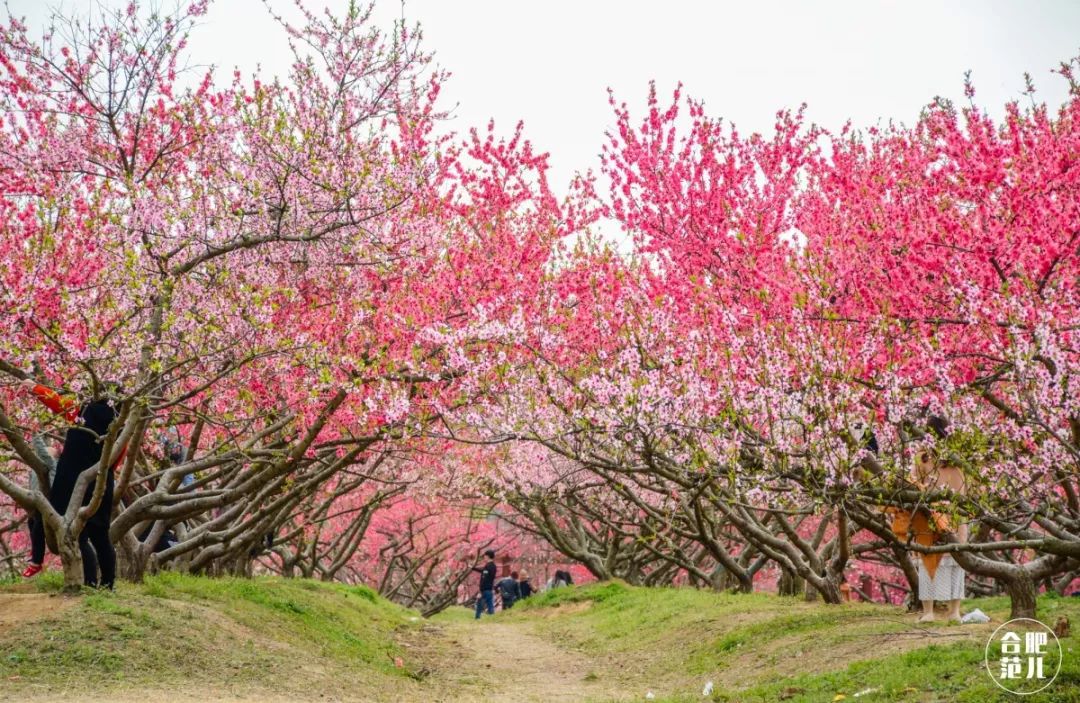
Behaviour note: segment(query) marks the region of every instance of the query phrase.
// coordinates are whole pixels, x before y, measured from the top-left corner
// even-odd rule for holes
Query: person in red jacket
[[[103,448],[103,439],[117,415],[112,403],[106,397],[97,397],[79,406],[74,398],[61,396],[50,388],[28,380],[23,382],[45,406],[71,423],[66,433],[63,448],[57,460],[56,474],[50,490],[49,501],[53,508],[62,514],[66,512],[79,475],[100,461]],[[111,469],[107,474],[105,493],[98,508],[87,522],[78,539],[83,562],[84,584],[93,587],[99,585],[112,589],[115,580],[116,556],[109,535],[114,489],[114,475]],[[86,490],[82,505],[89,504],[95,489],[96,478]],[[112,468],[124,458],[122,451]]]

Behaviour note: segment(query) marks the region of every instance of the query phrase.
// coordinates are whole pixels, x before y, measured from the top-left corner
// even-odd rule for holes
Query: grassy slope
[[[42,614],[12,627],[0,628],[0,700],[120,699],[145,701],[201,700],[234,697],[250,700],[446,700],[454,695],[504,687],[507,682],[494,679],[477,688],[458,678],[485,673],[452,638],[502,622],[554,643],[584,664],[578,676],[633,701],[654,690],[658,701],[700,701],[703,682],[715,681],[715,701],[832,701],[840,693],[850,702],[907,701],[1015,701],[996,690],[982,669],[983,645],[992,626],[920,627],[897,609],[861,604],[831,607],[763,594],[727,595],[684,589],[642,589],[611,583],[548,592],[491,621],[474,624],[462,608],[435,619],[457,628],[438,636],[439,628],[421,628],[415,614],[378,599],[369,589],[284,579],[207,579],[164,573],[138,585],[123,584],[115,594],[97,593],[74,599],[38,596]],[[1062,674],[1049,693],[1027,698],[1034,703],[1080,701],[1080,635],[1062,641],[1067,651]],[[1080,631],[1080,599],[1043,599],[1039,618],[1052,623],[1064,613]],[[436,673],[423,682],[392,663],[401,654],[409,667],[429,663]],[[999,623],[1008,613],[1004,598],[976,602]],[[492,647],[530,661],[507,641],[491,642]],[[36,582],[46,592],[58,589],[57,573]],[[877,689],[855,699],[855,692]]]
[[[715,680],[714,701],[832,701],[838,694],[860,703],[882,701],[1016,701],[996,688],[983,669],[983,648],[991,629],[1007,619],[1008,605],[1004,598],[970,602],[994,617],[992,625],[947,626],[939,624],[920,627],[898,609],[866,604],[827,606],[764,594],[724,595],[686,589],[641,589],[612,583],[545,592],[514,613],[516,617],[537,619],[550,638],[610,663],[596,676],[613,675],[638,682],[642,691],[655,690],[658,700],[700,700],[704,681]],[[1061,674],[1049,692],[1026,698],[1034,703],[1080,701],[1080,599],[1043,598],[1039,606],[1039,618],[1052,624],[1063,614],[1070,616],[1074,633],[1062,642],[1065,653]],[[855,699],[853,694],[875,688]]]
[[[404,694],[415,686],[407,670],[394,668],[393,658],[399,653],[393,638],[395,631],[415,628],[415,614],[380,599],[370,589],[279,578],[237,579],[208,579],[163,572],[140,585],[122,584],[116,593],[94,593],[40,621],[22,624],[0,634],[0,687],[50,693],[145,689],[167,690],[182,683],[187,688],[202,686],[211,691],[295,697],[324,684],[336,697],[365,698],[363,691],[379,690]],[[38,585],[45,592],[60,585],[47,578]]]

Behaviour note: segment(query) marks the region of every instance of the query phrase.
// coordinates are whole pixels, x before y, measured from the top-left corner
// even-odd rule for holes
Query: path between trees
[[[340,686],[330,686],[333,677],[295,671],[297,675],[312,674],[306,686],[314,701],[405,700],[463,703],[594,701],[627,699],[629,691],[620,690],[619,681],[608,676],[604,663],[583,652],[559,646],[537,632],[536,621],[500,616],[476,621],[471,619],[441,618],[412,633],[401,642],[406,665],[423,681],[415,683],[402,678],[402,688],[395,691],[375,691],[338,680]],[[272,690],[252,691],[221,685],[221,681],[192,681],[175,683],[162,690],[121,687],[106,691],[58,690],[53,687],[32,688],[21,695],[37,703],[54,703],[86,700],[151,703],[170,701],[226,700],[236,703],[295,700],[295,694],[275,694]],[[35,626],[78,604],[78,599],[27,593],[0,593],[0,629]],[[308,654],[297,651],[296,655],[304,659]]]
[[[434,699],[464,703],[473,701],[498,702],[544,701],[549,702],[623,699],[629,692],[619,689],[618,683],[603,675],[605,664],[580,651],[563,649],[537,633],[533,620],[486,618],[480,622],[449,620],[430,626],[439,630],[433,640],[443,650],[437,653],[438,667],[427,679],[438,694]]]
[[[20,699],[41,703],[105,701],[151,703],[221,700],[243,703],[305,700],[333,703],[388,700],[463,703],[598,701],[643,700],[650,684],[658,694],[700,685],[703,676],[686,677],[676,670],[660,676],[654,666],[646,676],[641,658],[663,657],[661,651],[648,649],[621,656],[590,653],[579,648],[551,627],[549,617],[570,615],[589,607],[583,602],[554,609],[502,614],[476,622],[461,611],[441,616],[398,637],[403,665],[417,680],[403,676],[370,678],[359,668],[330,664],[316,653],[318,648],[297,648],[232,621],[229,614],[208,610],[228,636],[222,642],[254,641],[258,648],[274,650],[288,658],[287,686],[279,688],[280,681],[258,675],[235,683],[210,674],[175,680],[160,689],[132,683],[99,690],[79,686],[37,685],[28,680],[20,682]],[[841,669],[852,661],[968,639],[982,641],[991,625],[928,628],[912,625],[900,631],[858,634],[831,648],[829,669]],[[709,675],[719,688],[749,686],[762,677],[748,677],[747,672],[769,669],[781,678],[802,672],[798,655],[814,637],[812,632],[794,632],[753,651],[733,654],[733,665]],[[78,603],[78,599],[26,593],[0,593],[0,632],[52,620]],[[8,682],[0,680],[0,700],[7,700],[1,692]]]

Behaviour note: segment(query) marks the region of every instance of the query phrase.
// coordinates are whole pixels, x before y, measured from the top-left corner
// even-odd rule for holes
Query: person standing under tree
[[[932,554],[922,553],[916,558],[919,577],[919,596],[924,610],[919,622],[934,620],[934,601],[948,601],[947,620],[961,620],[961,602],[964,597],[965,585],[965,573],[950,554]],[[945,464],[930,451],[921,451],[916,456],[913,480],[925,490],[950,489],[957,494],[963,493],[965,485],[963,474],[958,468]],[[943,534],[952,532],[960,543],[965,543],[968,537],[966,524],[956,524],[946,513],[919,511],[927,520],[923,527],[932,533],[931,544],[937,543]],[[918,530],[918,513],[915,521]]]
[[[80,473],[100,462],[104,439],[117,415],[113,403],[102,393],[80,407],[72,397],[63,397],[51,389],[28,379],[22,382],[45,406],[72,424],[66,431],[63,447],[57,460],[55,478],[50,489],[49,501],[54,509],[61,514],[66,512]],[[126,451],[122,449],[114,464],[106,474],[106,487],[99,506],[86,523],[78,538],[78,542],[83,563],[84,584],[91,587],[101,586],[112,590],[115,581],[116,557],[109,535],[114,491],[114,476],[111,469],[121,462]],[[89,504],[95,489],[96,478],[87,488],[83,500],[83,505]],[[117,384],[106,384],[114,392],[118,392]],[[98,576],[100,566],[100,582]]]
[[[485,605],[488,615],[494,615],[494,587],[497,568],[495,562],[495,551],[490,549],[485,552],[488,561],[482,566],[473,566],[472,570],[480,573],[480,585],[479,594],[476,601],[475,618],[480,619]]]
[[[961,605],[965,589],[965,572],[950,554],[918,553],[915,558],[919,578],[918,587],[923,613],[918,622],[929,622],[935,619],[934,608],[935,602],[946,601],[948,606],[947,620],[961,620]],[[940,511],[919,508],[913,511],[893,510],[892,530],[901,541],[911,540],[925,547],[930,547],[940,542],[944,535],[952,533],[958,542],[965,543],[968,538],[967,525]],[[910,481],[923,491],[949,490],[960,496],[966,487],[963,472],[942,459],[936,449],[927,448],[917,452],[914,458]],[[947,420],[935,416],[927,423],[935,440],[944,440],[947,434]]]

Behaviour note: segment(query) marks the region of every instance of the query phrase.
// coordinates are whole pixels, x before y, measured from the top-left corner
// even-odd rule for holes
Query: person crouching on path
[[[484,553],[488,560],[482,567],[473,565],[472,570],[480,573],[480,591],[476,603],[475,618],[480,620],[482,611],[486,607],[488,615],[494,615],[494,587],[497,568],[495,562],[495,552],[489,549]]]
[[[55,391],[27,379],[24,384],[45,406],[72,424],[66,431],[63,447],[56,463],[56,473],[50,490],[49,501],[53,508],[62,515],[67,511],[79,475],[100,461],[103,448],[103,440],[117,415],[112,403],[105,397],[97,397],[79,406],[74,398],[61,396]],[[93,587],[100,586],[112,589],[115,581],[116,557],[109,535],[114,491],[114,476],[112,469],[106,473],[106,486],[100,505],[87,522],[78,538],[78,542],[83,563],[84,584]],[[96,485],[96,477],[87,487],[82,505],[90,504]],[[121,450],[112,468],[122,461],[125,451]]]

